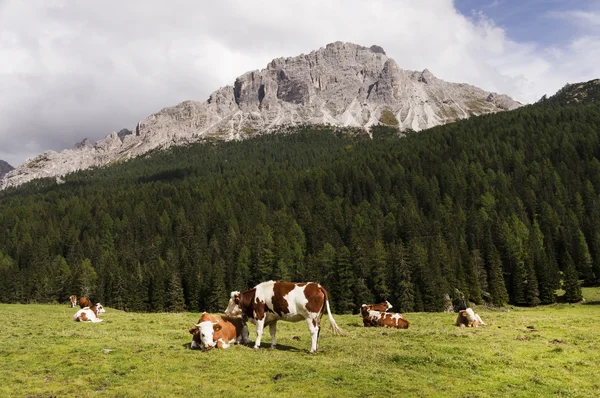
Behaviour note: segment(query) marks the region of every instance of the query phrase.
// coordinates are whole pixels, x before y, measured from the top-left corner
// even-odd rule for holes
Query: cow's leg
[[[257,320],[256,323],[256,329],[257,337],[255,342],[254,349],[259,349],[261,341],[262,333],[263,333],[265,320],[263,319],[261,320]]]
[[[274,349],[276,348],[276,328],[277,322],[273,322],[269,327],[270,328],[271,342],[271,348]]]
[[[319,327],[320,329],[318,317],[314,317],[310,316],[306,319],[309,331],[311,335],[311,348],[309,352],[312,353],[316,353],[319,333]]]

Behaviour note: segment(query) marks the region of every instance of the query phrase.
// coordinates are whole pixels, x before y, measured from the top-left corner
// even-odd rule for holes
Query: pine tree
[[[371,286],[372,286],[376,301],[387,299],[389,298],[390,292],[387,283],[388,268],[387,261],[387,254],[381,242],[377,241],[373,250],[372,260],[371,281]]]
[[[181,278],[177,272],[173,272],[171,276],[166,294],[167,295],[166,306],[166,310],[170,312],[181,312],[185,310],[185,303],[182,285],[181,284]]]
[[[492,244],[489,244],[487,250],[486,261],[488,272],[488,283],[491,300],[494,305],[501,306],[505,305],[508,301],[508,296],[503,275],[503,268],[500,254],[496,247]]]
[[[332,301],[333,301],[336,313],[351,313],[354,306],[353,298],[355,294],[356,283],[354,277],[353,268],[350,259],[350,252],[346,246],[344,246],[337,251],[335,262],[336,278],[331,290],[335,293],[335,296]]]
[[[563,265],[564,269],[563,274],[563,284],[562,288],[566,291],[564,296],[566,302],[577,302],[581,301],[583,297],[582,292],[581,285],[579,281],[579,277],[570,254],[566,252],[563,259]]]

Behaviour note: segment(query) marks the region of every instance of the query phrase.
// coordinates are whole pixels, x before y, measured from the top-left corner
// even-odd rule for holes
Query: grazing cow
[[[386,299],[386,301],[376,304],[363,304],[363,306],[367,305],[366,306],[368,310],[378,311],[385,312],[392,308],[392,306]]]
[[[240,344],[249,344],[247,326],[240,317],[235,317],[212,315],[204,312],[196,325],[188,330],[193,336],[191,347],[193,349],[225,348],[229,348],[231,343]]]
[[[71,307],[72,308],[74,308],[76,306],[77,302],[77,297],[74,295],[72,295],[68,298],[70,299]]]
[[[85,297],[81,297],[79,301],[80,308],[91,307],[92,305],[91,301],[87,298]]]
[[[482,320],[480,316],[469,307],[465,310],[459,311],[458,316],[456,322],[456,326],[467,327],[478,327],[480,323],[482,325],[486,325]]]
[[[381,315],[378,326],[384,327],[388,327],[402,329],[407,329],[410,324],[407,320],[403,318],[401,314],[397,313],[388,313],[382,312]]]
[[[100,303],[98,303],[92,307],[85,307],[77,311],[77,312],[73,317],[73,321],[84,322],[102,322],[102,319],[98,318],[98,314],[105,312],[105,311]]]
[[[259,349],[264,326],[268,325],[272,339],[271,348],[276,348],[276,325],[279,320],[294,322],[305,320],[308,326],[312,338],[310,353],[315,353],[317,350],[320,322],[324,309],[326,309],[334,334],[342,333],[331,314],[327,291],[319,283],[300,283],[267,281],[259,284],[253,288],[242,293],[232,292],[227,309],[225,313],[230,316],[241,315],[244,320],[250,319],[250,321],[256,324],[257,336],[254,348]]]

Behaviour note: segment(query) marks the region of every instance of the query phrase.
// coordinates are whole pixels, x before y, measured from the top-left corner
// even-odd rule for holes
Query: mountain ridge
[[[175,145],[185,145],[208,140],[234,140],[247,138],[287,126],[318,124],[364,128],[380,124],[386,124],[397,127],[400,131],[411,130],[417,131],[473,116],[519,108],[521,104],[505,95],[488,92],[466,83],[449,83],[437,78],[427,69],[420,72],[404,70],[378,46],[365,47],[351,43],[335,42],[307,54],[277,58],[268,63],[265,69],[247,72],[236,79],[234,83],[216,90],[205,102],[187,101],[163,109],[140,121],[130,133],[126,130],[112,133],[92,145],[88,142],[83,142],[70,149],[59,152],[49,151],[28,160],[0,180],[0,189],[21,184],[34,179],[46,177],[58,177],[77,170],[108,165],[142,155],[156,149],[165,149]]]

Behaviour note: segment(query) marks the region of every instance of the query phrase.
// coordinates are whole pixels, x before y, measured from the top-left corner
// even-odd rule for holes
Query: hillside
[[[540,102],[545,102],[548,104],[559,105],[578,104],[588,104],[600,101],[600,79],[595,79],[590,81],[582,83],[568,84],[566,85],[553,96],[548,99],[543,98]]]
[[[0,193],[0,230],[8,232],[0,234],[0,302],[65,300],[70,294],[89,294],[110,306],[132,310],[222,310],[229,291],[243,289],[267,279],[316,280],[326,285],[331,294],[334,312],[354,312],[360,304],[387,298],[401,311],[437,311],[443,308],[445,295],[456,301],[463,295],[472,302],[531,306],[555,302],[554,290],[563,286],[568,301],[580,300],[579,279],[594,284],[600,274],[600,236],[596,227],[600,222],[600,105],[594,103],[552,107],[539,104],[509,112],[474,118],[399,138],[388,127],[374,128],[372,140],[362,131],[307,128],[294,134],[266,135],[251,140],[176,148],[105,169],[83,171],[67,177],[64,185],[44,181]]]
[[[73,148],[59,152],[49,151],[28,160],[0,181],[0,189],[18,185],[34,179],[60,176],[78,170],[108,165],[146,154],[150,151],[205,141],[226,141],[250,138],[268,132],[276,132],[291,126],[320,125],[366,128],[380,123],[397,127],[401,130],[417,131],[472,116],[514,109],[522,105],[507,96],[488,92],[467,84],[449,83],[437,78],[428,70],[418,72],[401,69],[379,46],[365,47],[350,43],[336,42],[314,51],[293,57],[273,59],[264,69],[248,72],[237,78],[233,84],[217,89],[205,102],[187,101],[164,109],[140,121],[134,129],[114,132],[94,144],[84,140]]]

